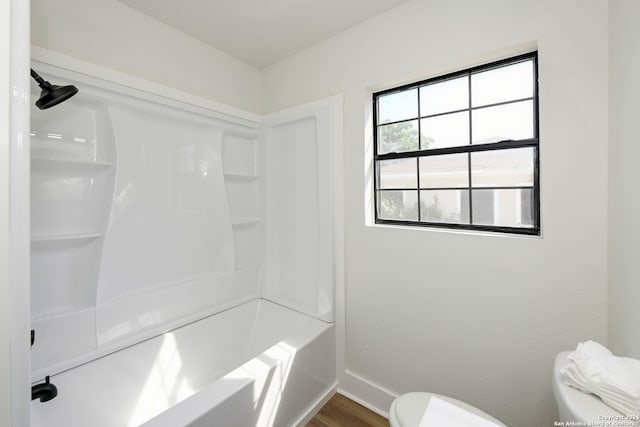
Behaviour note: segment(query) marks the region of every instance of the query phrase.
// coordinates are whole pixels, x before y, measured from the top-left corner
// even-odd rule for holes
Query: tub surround
[[[56,373],[119,348],[168,330],[180,324],[259,296],[258,269],[261,245],[259,183],[256,171],[258,127],[241,126],[188,114],[175,109],[109,91],[97,86],[82,84],[81,92],[65,103],[45,112],[33,109],[31,136],[32,172],[31,176],[32,234],[32,316],[36,339],[32,351],[33,380]],[[73,81],[73,75],[59,76],[45,74],[46,78],[57,81]]]
[[[303,419],[336,388],[335,279],[334,181],[332,165],[341,104],[338,97],[253,120],[250,112],[236,117],[234,108],[221,112],[156,93],[117,83],[120,76],[103,69],[96,75],[71,67],[34,60],[33,67],[47,79],[78,85],[80,93],[55,109],[32,112],[31,239],[32,275],[32,382],[37,385],[48,375],[60,394],[49,402],[32,401],[33,425],[108,425],[195,426],[240,414],[251,419],[236,420],[238,425],[290,425]],[[305,161],[291,163],[292,153]],[[296,243],[303,234],[304,251]]]

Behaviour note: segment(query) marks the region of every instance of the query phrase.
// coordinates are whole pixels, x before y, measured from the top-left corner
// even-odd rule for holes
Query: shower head
[[[63,86],[53,85],[46,81],[41,77],[31,68],[31,75],[42,90],[40,98],[35,103],[38,108],[42,110],[52,107],[68,99],[77,93],[78,89],[73,85]]]

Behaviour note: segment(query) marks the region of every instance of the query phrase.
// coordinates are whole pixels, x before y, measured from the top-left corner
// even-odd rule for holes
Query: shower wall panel
[[[320,102],[316,105],[297,107],[267,116],[262,135],[262,161],[264,173],[264,262],[262,291],[265,298],[328,322],[335,321],[334,301],[336,275],[334,253],[335,244],[333,171],[334,165],[334,131],[337,126],[336,110],[331,103]]]
[[[224,304],[219,289],[231,287],[234,268],[234,245],[229,212],[226,203],[221,154],[221,130],[207,123],[174,114],[171,110],[150,111],[141,107],[113,105],[108,109],[113,120],[118,150],[118,170],[114,201],[103,253],[97,299],[98,344],[102,344],[191,314],[205,311],[212,304]]]
[[[32,326],[36,333],[32,369],[34,381],[260,295],[258,285],[261,238],[261,184],[257,169],[257,126],[246,126],[147,100],[83,82],[76,97],[47,111],[32,110]],[[62,71],[44,76],[56,82],[75,81],[73,73]]]

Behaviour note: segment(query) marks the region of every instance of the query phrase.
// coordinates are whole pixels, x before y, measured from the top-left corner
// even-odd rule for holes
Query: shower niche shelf
[[[102,234],[98,233],[89,233],[87,234],[76,234],[54,235],[46,235],[32,236],[31,239],[32,244],[43,244],[61,242],[76,242],[80,243],[93,240],[102,237]]]
[[[253,174],[245,174],[229,173],[225,173],[224,176],[225,180],[234,181],[245,182],[249,182],[260,179],[257,175]]]
[[[258,180],[244,181],[225,181],[225,184],[230,213],[232,219],[239,218],[256,218],[260,217],[260,184]]]
[[[95,306],[92,304],[87,304],[83,305],[78,303],[77,305],[69,308],[62,308],[58,310],[45,313],[37,314],[33,316],[33,321],[38,322],[42,321],[45,322],[52,318],[56,318],[72,316],[76,313],[86,311],[92,310]]]
[[[69,312],[92,305],[95,300],[95,292],[94,287],[88,286],[94,279],[99,263],[100,242],[94,239],[69,241],[63,240],[54,240],[32,245],[32,284],[34,292],[32,292],[32,311],[34,316],[45,317],[49,314],[54,314],[62,311]]]
[[[32,157],[31,164],[32,169],[36,169],[53,173],[64,171],[65,173],[74,172],[85,172],[89,173],[102,170],[113,166],[113,163],[109,162],[92,161],[84,160],[68,159],[50,158]]]
[[[42,110],[31,108],[31,292],[32,327],[38,338],[32,350],[32,373],[34,382],[49,373],[48,369],[64,360],[76,358],[95,346],[95,312],[98,275],[108,217],[112,202],[115,179],[115,142],[109,113],[103,104],[82,92],[52,109]]]
[[[257,139],[255,135],[241,135],[230,133],[224,133],[222,137],[222,156],[224,172],[225,176],[244,177],[256,177],[257,153]]]
[[[81,165],[83,170],[59,166],[58,162],[46,168],[33,167],[31,173],[31,201],[32,205],[31,228],[33,237],[42,236],[60,236],[84,234],[103,234],[112,196],[114,176],[113,168],[106,170],[86,170],[85,165]]]
[[[232,226],[235,227],[241,227],[250,225],[254,225],[260,223],[260,219],[256,217],[245,217],[243,218],[233,218],[232,221]]]
[[[222,138],[222,149],[223,171],[227,198],[233,231],[235,267],[236,272],[258,268],[260,260],[260,251],[262,238],[261,227],[261,198],[260,194],[261,184],[257,168],[258,160],[257,135],[223,133]]]

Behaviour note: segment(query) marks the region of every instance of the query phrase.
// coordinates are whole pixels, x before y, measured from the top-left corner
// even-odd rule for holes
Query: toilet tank
[[[565,385],[560,378],[560,371],[568,362],[568,357],[571,352],[568,351],[558,354],[555,360],[553,374],[553,388],[554,394],[559,410],[559,416],[557,421],[574,421],[590,425],[589,422],[599,425],[609,417],[621,417],[622,414],[605,404],[598,396],[586,393]]]

